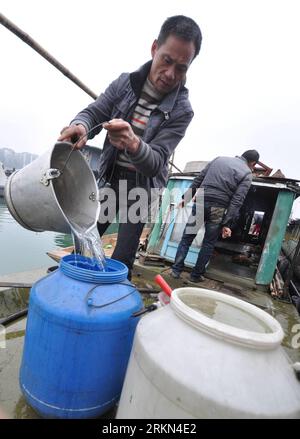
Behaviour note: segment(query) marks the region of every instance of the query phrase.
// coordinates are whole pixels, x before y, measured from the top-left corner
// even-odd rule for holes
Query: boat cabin
[[[227,276],[233,279],[238,278],[256,286],[268,286],[272,281],[294,200],[300,193],[300,188],[296,180],[281,178],[274,178],[267,176],[254,177],[251,187],[241,209],[239,218],[233,228],[231,238],[224,239],[220,237],[217,243],[207,271],[208,276],[218,280]],[[151,235],[148,250],[154,253],[159,254],[168,261],[174,261],[178,245],[181,239],[186,222],[192,207],[192,201],[184,208],[185,212],[176,208],[182,196],[191,184],[197,173],[191,172],[180,174],[173,174],[169,179],[167,189],[163,195],[158,220]],[[201,227],[191,247],[186,259],[186,266],[191,267],[195,264],[202,243],[205,227]]]

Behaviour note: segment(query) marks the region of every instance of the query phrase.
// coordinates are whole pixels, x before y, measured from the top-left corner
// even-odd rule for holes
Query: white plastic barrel
[[[170,305],[161,308],[145,316],[138,324],[117,414],[117,418],[267,418],[300,418],[300,383],[297,379],[291,363],[280,345],[283,337],[283,332],[279,323],[267,313],[246,302],[215,291],[193,288],[181,288],[173,291]]]

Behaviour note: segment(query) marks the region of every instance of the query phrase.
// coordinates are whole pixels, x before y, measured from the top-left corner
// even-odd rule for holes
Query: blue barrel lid
[[[106,271],[101,271],[93,265],[93,261],[89,258],[77,255],[69,255],[62,258],[59,269],[49,274],[35,283],[32,288],[30,296],[30,308],[39,310],[45,320],[54,321],[59,325],[86,330],[99,330],[119,327],[124,319],[128,319],[128,316],[142,307],[141,298],[135,286],[127,279],[128,269],[123,263],[112,259],[106,259]]]
[[[105,270],[101,270],[94,262],[92,259],[81,255],[72,254],[63,257],[60,262],[60,270],[67,276],[80,281],[92,283],[106,284],[122,282],[123,280],[127,279],[128,269],[122,262],[112,259],[105,259]]]

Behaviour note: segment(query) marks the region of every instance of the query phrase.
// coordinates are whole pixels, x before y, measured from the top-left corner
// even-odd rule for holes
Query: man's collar
[[[130,80],[132,88],[136,96],[139,97],[143,86],[145,81],[149,74],[152,64],[152,60],[150,60],[139,68],[139,69],[135,71],[130,74]],[[165,113],[169,113],[173,108],[175,104],[180,89],[184,87],[184,85],[180,83],[177,88],[168,94],[163,97],[161,103],[157,106],[161,111]]]
[[[247,164],[248,163],[246,159],[242,156],[235,156],[238,158],[242,160]]]

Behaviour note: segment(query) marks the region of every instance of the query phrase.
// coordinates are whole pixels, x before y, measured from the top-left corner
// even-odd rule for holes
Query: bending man
[[[195,265],[192,271],[190,278],[191,282],[200,282],[205,280],[203,276],[204,272],[212,254],[217,240],[222,229],[222,237],[226,238],[231,236],[231,228],[234,221],[238,215],[239,211],[250,188],[252,180],[252,171],[260,156],[256,150],[249,150],[243,153],[241,157],[218,157],[209,163],[194,180],[186,195],[183,196],[182,206],[195,196],[197,189],[202,188],[204,192],[204,212],[199,212],[204,214],[205,232],[200,251]],[[184,266],[184,261],[188,253],[190,247],[201,225],[194,227],[197,222],[197,203],[194,203],[191,214],[176,253],[175,262],[172,268],[172,277],[179,278]],[[193,228],[192,233],[189,233],[189,228]]]

